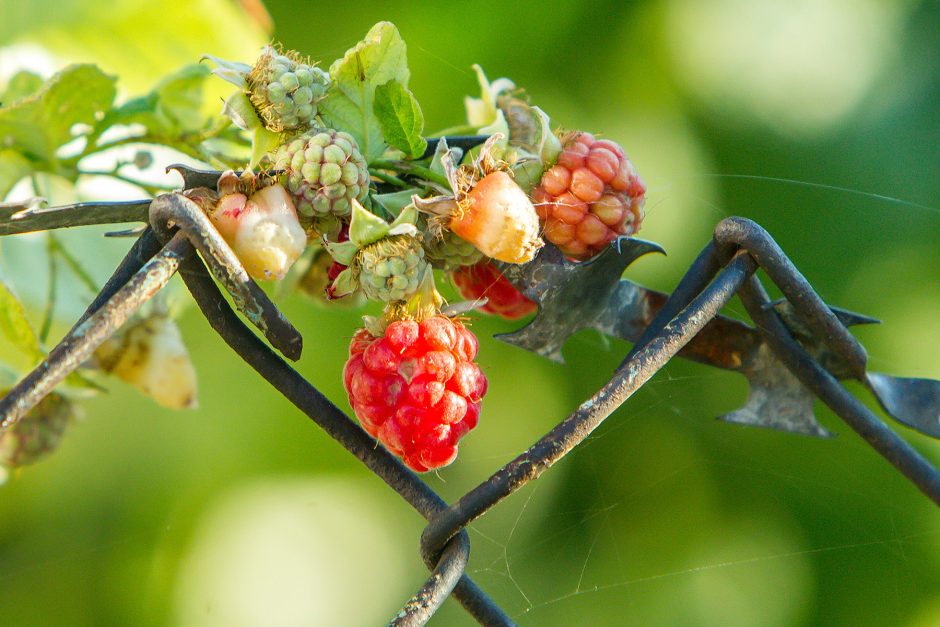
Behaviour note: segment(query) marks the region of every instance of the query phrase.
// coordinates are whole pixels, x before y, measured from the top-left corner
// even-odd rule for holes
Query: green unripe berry
[[[320,173],[320,183],[325,186],[330,186],[340,181],[342,174],[342,169],[336,162],[327,162],[322,165]]]
[[[291,72],[286,72],[280,77],[279,82],[284,88],[287,92],[292,92],[299,88],[299,82],[295,74]]]
[[[323,159],[323,147],[315,145],[311,145],[303,151],[305,160],[309,162],[315,162],[320,163]]]
[[[311,65],[295,53],[280,54],[268,45],[263,51],[255,65],[245,77],[249,98],[267,129],[277,132],[304,130],[314,125],[317,113],[317,104],[324,96],[331,81],[328,74]]]
[[[319,179],[321,174],[321,166],[319,162],[315,161],[305,161],[300,169],[304,179],[309,181]]]
[[[306,225],[318,229],[330,215],[340,219],[349,215],[352,208],[351,200],[364,200],[369,184],[369,176],[366,164],[354,140],[350,135],[330,129],[309,132],[280,147],[271,158],[275,170],[286,170],[286,185],[293,198],[299,213],[307,218]]]
[[[313,72],[309,69],[305,67],[299,67],[294,73],[298,81],[300,86],[310,86],[314,80],[314,76]]]
[[[295,105],[299,106],[309,104],[313,99],[313,93],[310,88],[301,86],[296,89],[292,96]]]
[[[287,94],[284,86],[280,83],[272,83],[267,87],[268,97],[273,103],[283,103],[286,99]]]
[[[325,148],[323,152],[323,160],[328,163],[340,165],[346,160],[349,151],[344,151],[340,146],[333,144]]]

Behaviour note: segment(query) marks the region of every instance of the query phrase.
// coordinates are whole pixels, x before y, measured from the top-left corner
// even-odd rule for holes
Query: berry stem
[[[100,171],[96,170],[80,170],[78,175],[93,176],[107,176],[135,186],[140,188],[152,196],[156,196],[164,192],[173,190],[175,186],[163,185],[157,185],[145,182],[123,174],[119,172],[120,168],[127,164],[119,162],[113,169]]]
[[[376,171],[370,171],[371,176],[383,182],[405,189],[413,188],[413,186],[400,178],[382,171],[374,170]]]
[[[384,170],[391,170],[405,174],[412,175],[436,184],[442,186],[446,189],[450,190],[450,183],[444,175],[436,172],[426,167],[409,162],[379,159],[372,161],[369,165],[371,173],[372,168]]]

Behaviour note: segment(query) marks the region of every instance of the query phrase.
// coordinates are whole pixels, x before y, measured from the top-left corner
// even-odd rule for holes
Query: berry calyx
[[[530,261],[543,243],[539,235],[538,217],[531,202],[526,194],[507,172],[508,165],[497,161],[491,155],[491,150],[503,136],[495,133],[486,141],[476,162],[456,167],[449,152],[442,160],[448,179],[454,192],[454,196],[440,196],[427,199],[414,198],[418,208],[432,215],[440,229],[448,229],[464,240],[470,242],[485,255],[509,263],[524,263]]]
[[[417,213],[413,206],[407,208],[390,224],[370,212],[354,200],[348,242],[326,242],[325,246],[336,263],[347,267],[335,276],[331,284],[332,296],[336,298],[361,290],[368,298],[385,302],[404,301],[414,294],[429,267],[425,259],[420,237],[414,224],[417,219]]]
[[[563,142],[564,147],[555,164],[544,173],[539,184],[531,193],[536,209],[544,227],[544,236],[570,258],[580,260],[588,259],[599,253],[611,241],[621,235],[633,235],[638,231],[642,222],[646,188],[631,162],[617,143],[607,140],[597,140],[590,133],[574,133]]]
[[[344,383],[351,406],[364,429],[413,470],[424,472],[448,465],[456,459],[458,441],[477,425],[482,401],[487,389],[487,379],[475,362],[479,342],[461,322],[437,314],[419,321],[409,318],[392,321],[382,332],[374,333],[365,328],[359,330],[350,342],[349,357],[343,371]]]
[[[489,261],[482,261],[474,265],[455,269],[451,275],[454,283],[463,298],[473,301],[479,301],[486,299],[486,303],[476,309],[486,313],[493,314],[509,320],[519,319],[535,311],[538,305],[524,295]]]
[[[340,299],[343,296],[337,295],[336,290],[335,282],[341,273],[349,267],[332,259],[332,263],[328,267],[326,275],[327,280],[327,284],[324,291],[326,298],[331,301]],[[343,224],[339,232],[337,240],[339,243],[349,241],[349,224]]]
[[[280,146],[271,157],[274,169],[285,171],[285,182],[302,220],[323,234],[338,227],[338,219],[350,216],[353,201],[364,201],[369,191],[369,174],[366,162],[355,139],[347,133],[328,129],[318,129],[311,131]]]

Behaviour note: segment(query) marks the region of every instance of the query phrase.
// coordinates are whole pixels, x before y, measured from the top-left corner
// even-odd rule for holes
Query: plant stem
[[[370,173],[372,169],[390,170],[414,176],[442,186],[446,189],[450,189],[450,184],[444,175],[436,172],[424,166],[409,162],[401,161],[384,160],[378,159],[369,164]]]
[[[48,270],[49,277],[48,280],[48,288],[46,305],[39,333],[39,340],[41,345],[45,344],[48,338],[54,314],[56,295],[56,290],[58,275],[58,265],[56,256],[54,250],[56,245],[54,234],[50,231],[46,232],[47,240]]]
[[[50,230],[49,234],[50,238],[49,245],[50,252],[60,257],[72,272],[89,291],[93,294],[97,294],[100,290],[96,282],[80,263]]]
[[[381,171],[371,171],[370,175],[386,183],[400,187],[404,189],[414,187],[398,177]]]
[[[118,164],[113,170],[107,171],[103,171],[83,170],[79,171],[79,175],[96,176],[104,176],[111,177],[116,179],[138,187],[142,189],[150,195],[155,196],[162,192],[174,190],[174,186],[151,184],[119,173],[119,168],[126,164]]]

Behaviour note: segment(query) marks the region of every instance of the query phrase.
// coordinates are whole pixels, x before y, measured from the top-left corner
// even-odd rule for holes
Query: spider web
[[[474,554],[468,571],[520,624],[843,624],[858,619],[870,624],[901,624],[937,609],[940,536],[940,516],[931,504],[823,406],[816,407],[821,419],[841,436],[833,442],[723,424],[708,420],[743,401],[746,389],[737,376],[695,365],[672,362],[556,467],[470,527]],[[727,174],[701,176],[745,184],[788,185],[871,200],[875,211],[896,210],[937,214],[936,208],[860,190],[803,181]],[[581,333],[570,340],[568,372],[584,378],[584,365],[606,374],[624,353],[619,343],[603,357],[609,341],[593,333]],[[871,357],[872,367],[902,373],[910,366],[877,350]],[[693,200],[717,221],[732,214],[721,205],[696,195]],[[595,389],[583,380],[568,385],[575,394],[588,395]],[[649,203],[648,216],[675,199],[666,197]],[[730,305],[728,314],[743,317],[740,306]],[[857,614],[847,610],[846,596],[854,599]],[[880,333],[899,332],[896,323]]]

